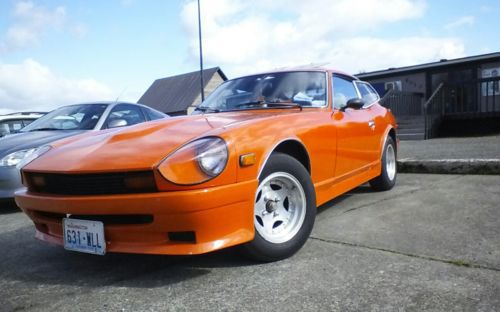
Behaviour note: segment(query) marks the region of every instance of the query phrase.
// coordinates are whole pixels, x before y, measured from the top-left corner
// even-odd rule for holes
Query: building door
[[[467,68],[463,69],[453,69],[443,72],[433,73],[431,80],[432,92],[442,83],[444,83],[444,90],[446,99],[445,114],[459,114],[475,112],[477,111],[477,103],[476,98],[477,90],[477,86],[474,80],[474,70],[471,68]]]

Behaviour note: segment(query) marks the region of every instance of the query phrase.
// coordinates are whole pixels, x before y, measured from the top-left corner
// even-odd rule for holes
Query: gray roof
[[[500,52],[474,56],[455,59],[449,60],[445,59],[435,62],[418,65],[396,68],[390,68],[386,70],[382,70],[364,73],[360,73],[356,75],[359,79],[364,79],[387,76],[392,76],[396,74],[407,74],[411,72],[423,71],[427,69],[451,66],[459,64],[474,63],[479,63],[489,61],[500,61]]]
[[[149,106],[162,112],[169,113],[184,111],[191,105],[200,94],[200,72],[198,71],[188,73],[170,77],[155,80],[153,84],[149,88],[141,97],[138,102]],[[204,87],[217,72],[221,76],[224,81],[228,79],[219,67],[216,67],[203,70]]]

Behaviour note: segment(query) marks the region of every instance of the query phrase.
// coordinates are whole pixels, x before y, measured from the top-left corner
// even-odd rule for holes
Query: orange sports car
[[[306,242],[315,221],[316,207],[366,182],[376,190],[389,190],[395,185],[397,140],[396,123],[392,113],[379,104],[379,96],[370,84],[342,72],[316,68],[271,72],[232,79],[220,85],[191,115],[150,122],[122,129],[114,129],[72,137],[40,148],[22,163],[22,175],[26,190],[16,193],[16,202],[35,224],[37,238],[60,245],[69,250],[99,254],[114,252],[180,255],[199,254],[237,245],[249,256],[262,261],[273,261],[291,256]]]

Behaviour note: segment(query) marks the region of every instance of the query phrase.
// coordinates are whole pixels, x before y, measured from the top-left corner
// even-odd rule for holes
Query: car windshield
[[[312,71],[298,71],[294,72],[282,72],[248,76],[227,81],[218,87],[195,111],[195,113],[206,112],[217,112],[248,109],[302,107],[321,107],[326,105],[326,76],[324,72]]]
[[[78,105],[72,105],[59,108],[41,117],[22,129],[21,132],[39,131],[48,130],[93,130],[100,118],[109,104],[80,104]]]

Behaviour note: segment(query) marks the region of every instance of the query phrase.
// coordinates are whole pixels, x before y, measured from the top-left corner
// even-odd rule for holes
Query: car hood
[[[85,132],[87,130],[54,130],[50,131],[37,131],[20,133],[8,135],[0,139],[0,158],[14,152],[27,149],[34,148],[53,142],[57,140],[72,136]]]
[[[58,141],[50,151],[26,166],[25,170],[33,171],[68,172],[102,172],[113,171],[146,170],[154,168],[169,154],[183,145],[196,138],[215,133],[222,128],[256,119],[269,117],[272,113],[253,113],[240,112],[236,113],[225,113],[177,117],[144,123],[121,129],[113,129],[91,133]]]

